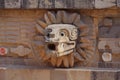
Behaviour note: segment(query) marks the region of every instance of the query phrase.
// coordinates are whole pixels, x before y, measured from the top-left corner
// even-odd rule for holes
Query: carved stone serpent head
[[[93,48],[92,44],[89,39],[88,33],[89,29],[88,29],[89,27],[81,21],[80,15],[77,13],[68,13],[64,11],[58,11],[57,13],[55,12],[49,12],[44,15],[44,20],[38,20],[36,26],[36,28],[39,34],[38,36],[40,37],[38,42],[36,42],[38,46],[38,48],[36,48],[40,51],[36,54],[40,54],[42,60],[48,63],[52,64],[52,66],[57,67],[73,67],[76,62],[80,62],[80,63],[85,61],[86,63],[86,60],[90,60],[89,59],[93,53]],[[38,44],[39,41],[40,44]],[[41,44],[42,43],[44,44]]]
[[[73,26],[75,25],[65,24],[51,24],[53,25],[48,25],[45,29],[45,34],[46,32],[45,39],[46,44],[47,42],[46,48],[48,52],[48,54],[51,53],[55,54],[57,57],[66,55],[72,53],[74,48],[75,48],[76,44],[76,40],[78,36],[78,32],[77,27]]]

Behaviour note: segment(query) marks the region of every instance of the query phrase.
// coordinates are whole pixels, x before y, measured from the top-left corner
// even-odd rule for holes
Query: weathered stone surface
[[[48,70],[41,70],[35,69],[37,70],[32,69],[34,70],[26,69],[7,69],[5,75],[6,76],[5,79],[1,79],[4,80],[50,80],[50,71]]]
[[[54,8],[54,7],[55,3],[54,5],[54,0],[39,0],[39,8]]]
[[[120,7],[120,0],[117,0],[117,7]]]
[[[74,8],[74,0],[55,0],[55,8]]]
[[[4,8],[4,0],[0,0],[0,8]]]
[[[115,40],[114,38],[113,42],[111,38],[111,41],[110,41],[106,39],[107,40],[103,39],[105,40],[101,40],[98,45],[98,49],[105,49],[105,45],[108,45],[112,51],[112,53],[118,53],[119,55],[120,51],[120,47],[118,46],[119,44],[119,39],[117,40],[118,39]]]
[[[89,9],[87,8],[92,9],[94,5],[93,6],[94,0],[74,0],[74,8],[76,8],[83,9],[81,8],[85,9]]]
[[[25,8],[29,9],[27,8],[31,9],[36,8],[48,8],[52,9],[51,8],[55,9],[56,7],[56,9],[59,8],[66,8],[70,9],[68,8],[81,9],[94,9],[94,8],[98,9],[105,8],[109,8],[115,6],[119,7],[120,3],[119,5],[120,1],[118,0],[1,0],[0,3],[0,8],[4,8],[5,5],[5,8],[22,8],[27,9]]]
[[[67,7],[66,2],[66,0],[55,0],[55,7],[58,8],[66,8]]]
[[[120,80],[120,70],[118,73],[117,71],[116,80]]]
[[[115,78],[119,76],[115,75],[118,73],[114,71],[115,72],[108,71],[110,70],[106,71],[101,71],[103,70],[99,71],[93,71],[93,72],[92,76],[93,74],[92,78],[94,78],[91,80],[119,80],[117,79]]]
[[[4,69],[1,69],[0,67],[0,78],[1,80],[5,80],[5,73]]]
[[[109,8],[115,6],[116,6],[116,0],[95,0],[95,5],[94,3],[95,7],[96,8]]]
[[[91,68],[87,69],[81,68],[83,69],[43,69],[33,68],[29,68],[25,69],[27,68],[20,66],[22,67],[18,69],[18,67],[16,68],[8,68],[9,66],[7,67],[1,67],[0,70],[0,80],[119,80],[120,78],[120,73],[119,69],[117,70],[113,69],[115,70],[108,69],[104,70],[106,69],[100,69],[102,68],[95,69]]]
[[[88,71],[84,70],[86,71],[82,70],[74,70],[76,69],[67,70],[61,69],[59,70],[59,69],[51,72],[51,80],[91,80],[91,71]]]
[[[5,8],[21,8],[21,0],[5,0]]]
[[[38,8],[38,0],[23,0],[22,7],[25,8]]]
[[[118,68],[119,70],[120,66],[120,63],[118,62],[100,62],[99,64],[98,62],[98,67],[103,68]],[[114,57],[113,56],[113,58],[114,58]]]

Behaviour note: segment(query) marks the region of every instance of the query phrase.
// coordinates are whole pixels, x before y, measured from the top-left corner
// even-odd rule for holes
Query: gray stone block
[[[119,77],[115,74],[118,72],[112,72],[108,70],[109,71],[93,71],[92,78],[92,80],[116,80],[116,77]]]
[[[117,0],[117,7],[120,7],[120,0]]]
[[[55,8],[74,8],[74,0],[55,0]]]
[[[94,0],[74,0],[74,8],[85,9],[92,9],[94,5],[92,4],[94,4]]]
[[[78,69],[79,70],[73,69],[69,69],[71,70],[67,69],[69,70],[65,69],[59,69],[61,70],[57,69],[55,70],[51,70],[51,80],[91,80],[91,71],[84,70],[80,70]]]
[[[40,0],[38,1],[39,3],[39,8],[54,8],[54,0]]]
[[[67,8],[66,1],[67,0],[55,0],[55,8]]]
[[[21,8],[21,0],[5,0],[5,8]]]
[[[31,9],[34,8],[38,8],[38,0],[23,0],[22,4],[22,8],[27,8]]]
[[[4,0],[0,0],[0,8],[4,8]]]
[[[95,3],[95,8],[99,9],[102,8],[109,8],[115,6],[116,6],[116,0],[95,0],[95,1],[94,5]]]

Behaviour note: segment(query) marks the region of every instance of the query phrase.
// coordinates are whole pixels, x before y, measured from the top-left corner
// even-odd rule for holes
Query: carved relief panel
[[[112,18],[108,17],[110,18],[104,18],[101,25],[99,27],[99,43],[98,47],[101,53],[102,52],[103,53],[108,52],[113,55],[118,54],[120,54],[120,45],[119,47],[120,41],[120,28],[119,24],[120,26],[119,21],[120,21],[119,18],[110,17]],[[107,49],[106,48],[107,45],[109,48],[109,50]],[[109,60],[112,61],[113,61],[113,60]],[[112,57],[110,58],[112,59]]]
[[[31,62],[33,66],[35,64],[33,63],[40,64],[41,66],[45,66],[44,65],[43,63],[48,64],[50,64],[55,67],[72,67],[78,63],[82,65],[84,65],[88,63],[91,59],[94,54],[94,46],[92,41],[90,38],[90,29],[93,27],[91,27],[82,21],[80,13],[76,13],[64,11],[45,11],[30,13],[33,11],[27,13],[27,10],[24,14],[24,12],[15,13],[15,15],[12,14],[12,18],[11,20],[5,18],[6,21],[5,22],[0,19],[1,24],[0,25],[0,57],[3,58],[9,58],[14,60],[15,61],[14,59],[20,59],[20,63],[23,59],[23,62],[25,62],[25,64],[29,64],[27,60],[31,59],[30,64]],[[17,16],[21,14],[22,14],[21,17]],[[16,17],[15,19],[14,21],[14,17]],[[4,15],[3,14],[4,17],[3,18],[6,16]],[[11,14],[9,15],[10,17],[11,15]],[[9,59],[8,62],[10,61],[11,62]]]
[[[39,37],[43,37],[41,41],[40,39],[41,43],[43,43],[44,43],[44,47],[43,45],[40,44],[39,46],[38,42],[36,45],[36,41],[34,41],[36,46],[40,47],[39,50],[40,48],[40,54],[43,60],[44,61],[49,62],[55,67],[73,67],[76,62],[76,61],[81,63],[82,62],[89,60],[89,59],[94,53],[92,42],[89,40],[88,35],[89,30],[89,26],[83,23],[81,19],[79,14],[75,13],[68,13],[64,11],[59,11],[56,13],[49,12],[44,15],[44,21],[42,20],[38,20],[36,27],[37,30],[40,35],[37,36]],[[41,52],[41,50],[42,50],[44,51]],[[42,49],[41,47],[42,46]]]

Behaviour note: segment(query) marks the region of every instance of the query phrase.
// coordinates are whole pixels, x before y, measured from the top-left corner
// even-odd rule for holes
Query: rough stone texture
[[[120,7],[120,0],[117,0],[117,7]]]
[[[27,69],[23,67],[19,68],[20,69],[16,68],[11,68],[5,67],[1,67],[0,70],[0,80],[119,80],[120,78],[120,73],[119,69],[115,69],[113,70],[109,69],[103,70],[105,69],[98,69],[100,68],[96,69],[91,68],[87,69],[84,68],[80,69],[47,69],[31,68],[27,68]]]
[[[74,0],[68,0],[70,1],[66,0],[55,0],[55,8],[74,8]]]
[[[21,0],[5,0],[5,8],[21,8]]]
[[[66,0],[55,0],[55,7],[58,8],[66,8],[67,7],[66,2]]]
[[[118,68],[119,70],[120,66],[120,63],[118,62],[100,62],[99,64],[98,62],[98,67],[103,68]]]
[[[92,9],[94,5],[93,6],[94,0],[74,0],[74,8],[81,8],[81,9],[83,8],[88,9],[86,8]]]
[[[108,71],[110,70],[106,71],[101,71],[103,70],[97,72],[95,71],[94,70],[92,76],[93,74],[92,78],[94,78],[91,80],[120,80],[116,78],[120,75],[116,74],[118,73],[114,71],[115,72]]]
[[[100,42],[99,40],[98,49],[104,49],[105,51],[105,45],[108,45],[112,51],[112,54],[116,53],[114,54],[119,54],[120,52],[120,47],[118,46],[119,44],[119,39],[117,40],[118,39],[113,39],[112,41],[112,38],[110,42],[109,39],[111,38],[107,39],[103,39],[102,41],[102,38]]]
[[[35,8],[37,9],[39,8],[42,9],[40,8],[49,9],[47,8],[52,9],[57,8],[55,9],[61,8],[66,9],[66,8],[70,9],[68,8],[79,9],[95,9],[95,8],[97,9],[110,8],[114,6],[115,7],[119,7],[119,5],[120,1],[118,0],[1,0],[0,3],[0,8],[4,8],[5,5],[5,8],[9,9],[10,8],[19,8],[23,9],[21,8],[27,9],[31,9]]]
[[[2,79],[2,80],[50,80],[50,71],[49,70],[30,70],[30,69],[7,69],[7,70],[5,70],[5,76],[6,76],[5,79]],[[0,78],[1,79],[1,78]]]
[[[0,0],[0,8],[4,8],[4,0]]]
[[[40,0],[23,0],[22,4],[22,8],[28,8],[26,9],[33,8],[38,8],[38,1]]]
[[[115,6],[116,6],[116,0],[95,0],[95,8],[109,8]]]
[[[55,0],[39,0],[39,7],[37,8],[54,8],[54,4],[55,6],[54,1]]]
[[[76,70],[72,69],[71,70],[59,69],[61,70],[57,69],[59,70],[55,70],[51,72],[51,80],[90,80],[91,78],[91,71],[87,71],[86,69],[86,71],[82,70],[84,71],[80,70]]]

